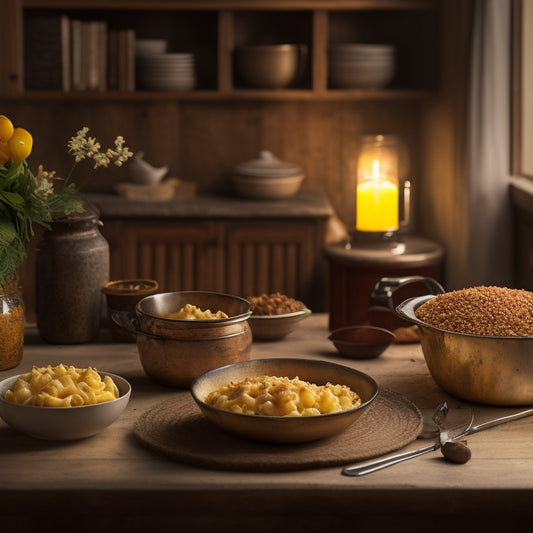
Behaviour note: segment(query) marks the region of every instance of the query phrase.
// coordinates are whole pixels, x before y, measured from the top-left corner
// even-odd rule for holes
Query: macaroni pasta
[[[336,412],[353,408],[362,404],[359,395],[346,386],[328,383],[320,386],[301,380],[297,377],[290,379],[286,377],[261,376],[230,383],[222,386],[208,394],[204,401],[209,405],[228,411],[247,414],[274,416],[311,416]]]
[[[56,366],[38,367],[34,366],[30,372],[23,374],[18,378],[13,387],[6,392],[5,399],[18,404],[53,407],[64,407],[88,405],[110,401],[119,398],[119,391],[113,380],[108,376],[104,376],[103,380],[96,369],[90,367],[82,369],[60,364]]]
[[[227,314],[220,310],[215,313],[208,309],[204,311],[199,308],[191,304],[187,304],[176,312],[164,315],[164,318],[179,319],[191,320],[200,319],[215,319],[228,318]]]

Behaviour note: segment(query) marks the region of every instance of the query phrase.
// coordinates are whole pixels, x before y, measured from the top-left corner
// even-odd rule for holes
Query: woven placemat
[[[189,392],[180,392],[173,398],[155,405],[140,416],[135,423],[134,432],[143,444],[180,462],[191,465],[220,470],[267,472],[297,470],[342,465],[379,456],[401,448],[416,439],[422,430],[423,418],[417,407],[401,395],[389,390],[382,390],[368,410],[353,424],[338,436],[309,443],[288,445],[260,443],[243,439],[224,432],[205,419]]]

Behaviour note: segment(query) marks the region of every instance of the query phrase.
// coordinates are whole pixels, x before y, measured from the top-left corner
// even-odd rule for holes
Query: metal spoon
[[[411,451],[368,462],[362,465],[358,465],[350,467],[346,467],[342,470],[342,474],[349,476],[361,476],[419,456],[436,450],[441,446],[440,439],[433,444]],[[510,415],[500,417],[474,426],[466,425],[462,432],[455,434],[455,431],[449,431],[449,437],[453,440],[473,434],[483,430],[521,418],[529,416],[533,414],[533,407]],[[440,405],[436,412],[442,407]]]

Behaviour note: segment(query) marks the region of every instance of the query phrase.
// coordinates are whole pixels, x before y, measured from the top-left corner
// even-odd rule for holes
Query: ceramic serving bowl
[[[283,44],[247,45],[236,48],[235,52],[237,72],[247,86],[258,88],[273,89],[280,89],[288,86],[295,80],[305,64],[307,55],[307,47],[303,45]]]
[[[437,384],[448,393],[468,401],[493,405],[533,405],[533,336],[511,337],[466,334],[442,329],[426,323],[416,317],[416,309],[430,299],[435,298],[435,293],[407,299],[395,307],[394,311],[400,318],[412,322],[418,326],[422,350],[429,372]],[[399,288],[417,278],[406,277],[402,278],[383,278],[375,287],[373,297],[377,301],[386,301],[382,294],[387,294],[390,307],[393,293]],[[431,281],[437,293],[443,292],[438,284],[430,278],[425,279]]]
[[[357,421],[378,395],[378,386],[370,376],[345,366],[319,360],[291,359],[258,359],[230,365],[206,373],[195,380],[191,387],[191,394],[206,418],[221,429],[243,438],[266,442],[285,443],[299,443],[317,440],[338,434]],[[298,377],[303,380],[320,385],[328,383],[347,385],[361,397],[362,404],[356,408],[323,415],[296,417],[283,417],[242,414],[223,410],[206,404],[204,400],[209,393],[221,386],[233,381],[238,381],[251,377],[263,375],[293,378]]]
[[[390,331],[386,329],[368,325],[356,325],[339,328],[331,332],[328,338],[335,346],[341,355],[352,358],[361,359],[368,359],[375,358],[382,354],[390,345],[395,340],[395,335]]]
[[[376,89],[386,87],[394,78],[396,62],[394,46],[386,44],[341,43],[331,46],[329,53],[329,80],[332,86],[339,88],[357,88]]]
[[[276,200],[288,198],[293,196],[300,190],[304,177],[303,175],[273,178],[266,178],[234,175],[232,178],[234,188],[237,194],[245,198],[267,200]]]
[[[261,150],[254,159],[241,163],[234,168],[232,178],[233,186],[237,194],[245,198],[269,200],[276,200],[290,197],[297,193],[301,186],[304,176],[302,168],[298,165],[280,159],[268,150]]]
[[[86,438],[95,435],[113,423],[121,414],[128,404],[131,392],[131,387],[127,380],[117,375],[104,372],[98,372],[103,377],[110,376],[118,387],[120,394],[118,399],[97,404],[73,407],[43,407],[17,404],[3,399],[6,393],[15,383],[19,375],[10,377],[0,382],[0,416],[10,427],[31,437],[47,440],[74,440]]]
[[[249,302],[239,297],[215,292],[197,291],[184,291],[182,292],[162,293],[146,297],[137,304],[135,314],[121,313],[113,313],[114,319],[135,333],[137,346],[141,363],[147,375],[164,385],[182,388],[188,387],[195,378],[209,370],[250,358],[252,335],[248,321],[250,315]],[[192,320],[166,318],[167,315],[178,311],[187,304],[194,305],[204,311],[208,309],[214,312],[222,310],[230,317],[226,319]]]
[[[252,314],[249,319],[249,323],[251,328],[254,339],[261,340],[279,340],[285,337],[294,331],[299,325],[301,321],[311,315],[312,311],[306,307],[304,303],[298,302],[300,305],[300,310],[290,313],[275,315],[256,315]]]

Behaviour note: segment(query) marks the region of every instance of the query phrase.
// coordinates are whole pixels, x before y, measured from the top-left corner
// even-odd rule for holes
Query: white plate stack
[[[394,45],[382,44],[368,44],[344,43],[332,45],[329,52],[329,79],[332,87],[341,88],[351,88],[380,89],[386,87],[392,80],[395,74],[396,52]]]
[[[166,41],[164,45],[153,39],[151,43],[141,39],[136,45],[136,73],[137,87],[141,89],[159,91],[180,91],[193,89],[196,84],[195,64],[194,53],[166,53]]]

